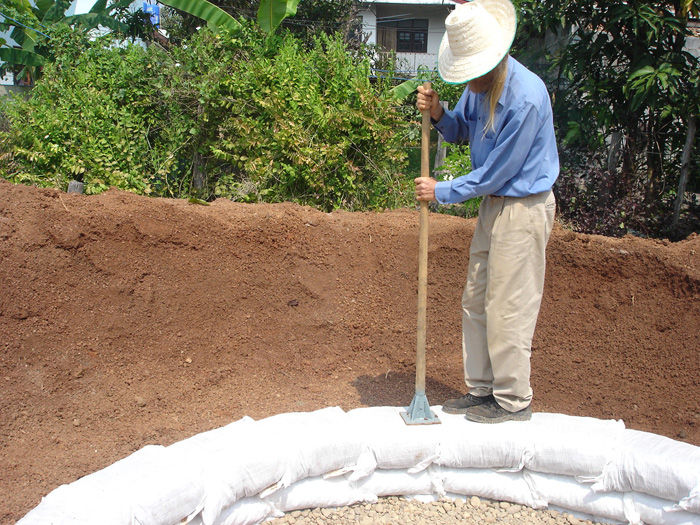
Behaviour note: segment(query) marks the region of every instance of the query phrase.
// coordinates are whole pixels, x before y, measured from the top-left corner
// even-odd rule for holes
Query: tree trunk
[[[206,182],[206,173],[204,169],[204,163],[201,155],[197,152],[195,152],[193,157],[192,176],[192,185],[198,196],[201,192],[201,190],[205,188]]]
[[[657,201],[663,193],[665,189],[665,178],[663,170],[663,161],[664,141],[663,136],[658,130],[662,129],[663,125],[658,114],[654,112],[650,112],[647,134],[646,155],[649,178],[647,189],[646,202],[650,204]]]
[[[680,176],[677,194],[674,204],[674,213],[671,228],[677,230],[679,219],[688,177],[690,169],[690,160],[696,133],[696,122],[694,117],[691,117],[688,123],[686,138],[681,161]]]
[[[624,136],[621,131],[615,131],[611,133],[607,164],[607,171],[612,174],[617,170],[621,155]]]
[[[205,163],[195,147],[192,164],[192,186],[198,196],[201,196],[201,190],[205,188],[206,182],[206,178]],[[204,109],[202,105],[198,103],[197,112],[197,117],[200,119]]]

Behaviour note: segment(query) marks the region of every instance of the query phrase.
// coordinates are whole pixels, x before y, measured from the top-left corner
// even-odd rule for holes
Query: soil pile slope
[[[53,488],[101,468],[150,443],[167,444],[247,415],[258,418],[282,412],[311,410],[327,406],[407,405],[413,397],[415,346],[418,214],[413,209],[378,213],[325,213],[293,205],[249,205],[220,200],[207,207],[176,200],[153,200],[114,190],[92,198],[0,182],[0,460],[0,492],[6,495],[0,518],[2,524],[19,519]],[[556,226],[549,245],[545,295],[534,342],[532,381],[535,394],[533,409],[624,420],[628,426],[700,445],[700,275],[698,235],[676,244],[637,238],[614,239],[576,234]],[[476,221],[433,214],[430,218],[427,395],[433,405],[463,391],[459,304],[466,273],[468,247]]]

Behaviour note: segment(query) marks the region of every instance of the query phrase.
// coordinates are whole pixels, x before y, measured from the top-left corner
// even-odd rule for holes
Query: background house
[[[15,82],[14,76],[11,72],[7,72],[4,76],[0,76],[0,95],[6,94],[9,90],[3,86],[14,86]],[[13,47],[17,45],[12,38],[10,38],[9,32],[4,32],[0,31],[0,37],[6,41],[7,45]]]
[[[445,30],[444,23],[446,17],[456,5],[453,0],[378,0],[363,2],[358,14],[362,19],[362,30],[368,37],[368,44],[375,44],[381,49],[395,52],[399,61],[399,69],[408,75],[415,76],[419,67],[424,66],[434,70],[437,66],[437,57],[440,44]]]

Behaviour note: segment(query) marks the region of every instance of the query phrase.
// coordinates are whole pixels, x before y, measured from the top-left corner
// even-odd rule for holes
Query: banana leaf
[[[215,5],[205,0],[161,0],[164,4],[179,10],[184,11],[205,21],[211,26],[218,27],[225,27],[233,29],[240,29],[240,24],[230,15]]]
[[[76,23],[88,29],[96,28],[100,25],[111,29],[114,31],[125,33],[128,29],[127,25],[105,14],[89,12],[87,13],[66,17],[65,21],[69,24]]]
[[[36,0],[36,9],[35,13],[39,19],[43,19],[46,12],[53,6],[54,2],[53,0]]]
[[[70,2],[67,0],[56,0],[54,4],[46,11],[42,20],[43,23],[57,22],[65,18],[65,13],[70,6]]]
[[[10,36],[19,47],[29,52],[33,52],[40,37],[38,33],[31,29],[17,26],[10,32]]]
[[[0,59],[10,65],[42,66],[45,62],[44,57],[33,52],[20,49],[4,47],[6,48],[0,48]]]
[[[417,79],[410,79],[396,86],[389,91],[390,95],[393,100],[400,101],[404,99],[416,90],[418,86],[422,84],[422,81]]]
[[[89,13],[100,13],[105,11],[107,0],[97,0],[97,1],[92,7],[89,11]]]
[[[273,32],[286,17],[295,15],[296,13],[299,0],[261,0],[258,10],[257,17],[258,23],[263,31],[269,34]]]

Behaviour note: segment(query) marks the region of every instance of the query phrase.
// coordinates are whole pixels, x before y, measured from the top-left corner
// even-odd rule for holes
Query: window
[[[402,52],[427,53],[428,19],[415,19],[397,22],[397,51]]]
[[[383,33],[379,39],[387,48],[394,49],[398,52],[427,53],[428,25],[428,19],[409,19],[405,20],[388,22],[378,22],[379,33]],[[387,42],[387,37],[395,33],[395,38],[394,42]]]

